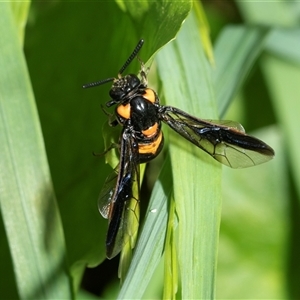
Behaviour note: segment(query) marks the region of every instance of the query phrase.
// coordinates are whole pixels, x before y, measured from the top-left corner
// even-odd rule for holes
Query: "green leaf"
[[[280,26],[285,27],[294,26],[298,24],[297,4],[291,1],[235,1],[240,10],[243,17],[248,23],[261,25],[266,26],[276,27]]]
[[[299,299],[299,291],[297,279],[299,277],[299,265],[298,261],[299,245],[297,238],[299,227],[299,189],[297,184],[299,180],[299,161],[297,157],[298,144],[295,138],[299,109],[296,98],[299,82],[299,71],[297,66],[299,59],[297,48],[299,37],[298,29],[299,23],[299,3],[286,1],[268,2],[253,2],[237,1],[247,22],[268,25],[270,32],[265,48],[269,53],[261,58],[260,68],[256,68],[247,83],[244,93],[245,97],[243,114],[247,116],[249,123],[255,126],[278,121],[279,127],[264,129],[259,137],[266,141],[275,149],[276,155],[273,161],[260,167],[236,174],[224,170],[224,213],[222,217],[222,222],[220,242],[220,257],[218,273],[218,297],[223,298],[242,298],[246,296],[250,298],[288,298]]]
[[[117,299],[140,299],[143,295],[150,280],[162,256],[166,232],[168,207],[167,201],[171,194],[172,190],[172,180],[170,176],[170,162],[167,158],[163,170],[155,184],[145,218],[145,222],[143,226],[138,240],[133,258],[126,278]]]
[[[174,195],[178,220],[178,242],[177,249],[183,299],[206,299],[213,298],[216,272],[216,264],[221,203],[221,169],[219,165],[204,153],[183,139],[170,132],[170,149],[174,187]],[[185,23],[176,40],[157,54],[159,74],[163,85],[163,94],[162,98],[167,103],[199,117],[216,119],[216,108],[214,98],[214,88],[211,73],[211,69],[208,63],[201,44],[197,29],[197,23],[192,14]]]
[[[291,62],[300,63],[300,54],[298,50],[300,47],[300,29],[295,28],[293,29],[274,29],[271,34],[269,38],[266,46],[266,50],[271,53],[283,59],[287,60]]]
[[[200,1],[195,3],[194,8],[198,23],[199,23],[198,28],[201,38],[204,51],[208,58],[212,66],[215,66],[215,62],[210,34],[210,30],[208,22],[206,17],[205,12]]]
[[[237,171],[226,168],[223,171],[223,197],[222,220],[220,232],[220,241],[218,265],[217,290],[217,299],[244,299],[246,294],[249,299],[288,299],[285,280],[286,260],[287,253],[286,244],[289,233],[289,216],[288,199],[289,189],[286,163],[282,136],[278,135],[278,130],[275,125],[250,133],[263,140],[267,140],[276,150],[276,156],[271,162],[256,167]]]
[[[18,34],[19,40],[23,45],[25,30],[25,28],[27,21],[28,14],[31,2],[32,1],[25,1],[19,2],[11,1],[10,3],[16,27]]]
[[[178,266],[176,248],[175,235],[177,224],[176,216],[175,211],[175,200],[171,196],[169,207],[169,213],[168,218],[167,231],[165,241],[165,245],[164,268],[164,284],[163,299],[176,299],[176,294],[178,290]]]
[[[72,291],[68,272],[66,266],[66,252],[62,226],[55,199],[40,126],[28,73],[20,41],[21,34],[16,26],[9,2],[1,4],[0,33],[1,37],[0,42],[0,112],[0,140],[2,151],[0,162],[1,167],[0,184],[1,195],[0,200],[2,216],[6,235],[9,246],[17,291],[11,291],[15,288],[14,283],[10,288],[5,287],[9,294],[0,293],[3,298],[9,298],[17,292],[20,299],[53,298],[71,298]],[[7,270],[1,269],[1,274],[6,274]],[[5,267],[1,263],[1,268]]]
[[[146,1],[141,0],[137,1],[123,1],[123,5],[127,12],[134,22],[135,31],[139,38],[144,38],[147,42],[144,47],[152,54],[165,44],[167,42],[173,39],[179,30],[188,13],[192,7],[192,1],[186,0],[179,0],[175,2],[166,0],[154,1]]]
[[[215,84],[216,98],[218,105],[219,116],[223,117],[235,95],[244,83],[254,63],[263,49],[267,37],[269,32],[268,28],[233,26],[227,26],[220,34],[216,42],[215,47],[216,68],[213,74],[213,79]]]
[[[266,55],[262,63],[264,75],[265,75],[266,81],[269,87],[275,109],[281,124],[284,135],[284,143],[287,147],[288,157],[295,180],[295,182],[300,182],[300,158],[298,153],[299,151],[299,143],[297,138],[295,138],[298,134],[298,124],[300,109],[300,104],[298,100],[298,94],[300,78],[300,70],[299,66],[279,59],[271,55]],[[300,189],[299,185],[296,185],[299,199],[300,199]]]

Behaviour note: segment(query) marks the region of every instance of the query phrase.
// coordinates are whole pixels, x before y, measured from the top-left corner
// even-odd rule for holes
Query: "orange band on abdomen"
[[[160,132],[156,140],[150,143],[144,144],[139,144],[139,153],[142,154],[147,154],[151,153],[152,154],[156,154],[157,151],[162,141],[162,132]]]
[[[154,125],[145,130],[142,130],[142,132],[146,137],[150,138],[156,134],[158,129],[158,123],[155,123]]]

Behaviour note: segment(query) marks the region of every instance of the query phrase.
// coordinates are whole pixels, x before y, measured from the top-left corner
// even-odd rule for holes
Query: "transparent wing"
[[[118,254],[122,249],[125,243],[129,242],[131,234],[135,236],[139,227],[132,228],[132,224],[138,224],[139,218],[139,196],[140,192],[139,175],[138,152],[137,143],[128,130],[124,127],[122,134],[120,149],[120,162],[115,172],[108,177],[100,194],[98,205],[99,205],[99,210],[103,217],[108,218],[109,222],[106,243],[107,258],[112,258]]]
[[[176,108],[168,106],[162,106],[159,112],[160,118],[174,130],[182,136],[206,152],[219,162],[232,168],[246,168],[266,162],[273,158],[274,154],[274,150],[264,142],[254,137],[247,135],[242,125],[237,122],[221,120],[223,121],[204,120],[196,118]]]
[[[106,179],[98,199],[98,207],[99,211],[104,218],[108,219],[109,217],[109,213],[112,200],[117,182],[118,166],[117,166],[114,171],[114,172],[109,175]]]

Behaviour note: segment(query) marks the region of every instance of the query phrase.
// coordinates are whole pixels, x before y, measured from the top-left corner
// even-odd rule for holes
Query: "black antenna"
[[[111,77],[113,78],[109,78],[95,82],[93,82],[83,85],[83,88],[89,88],[101,85],[114,80],[116,78]]]
[[[118,74],[121,75],[128,66],[136,56],[142,47],[144,43],[144,41],[142,38],[138,43],[134,49],[132,53],[124,64],[119,71]]]
[[[136,56],[142,47],[144,43],[144,41],[142,38],[138,43],[129,57],[120,70],[119,69],[118,75],[120,76],[132,61]],[[101,85],[114,80],[116,78],[111,77],[111,78],[104,79],[99,81],[93,82],[83,85],[83,88],[89,88]]]

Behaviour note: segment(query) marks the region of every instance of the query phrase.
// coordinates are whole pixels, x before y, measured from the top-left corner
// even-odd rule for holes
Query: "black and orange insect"
[[[269,161],[274,155],[274,150],[264,142],[254,137],[247,135],[241,124],[231,121],[215,121],[199,119],[175,107],[161,105],[158,96],[154,90],[147,87],[147,75],[142,63],[139,76],[132,74],[122,76],[123,72],[137,55],[145,42],[141,39],[134,50],[120,70],[118,76],[87,84],[82,87],[86,88],[93,87],[109,82],[113,82],[109,93],[111,100],[106,103],[107,108],[116,105],[115,118],[111,125],[115,126],[120,124],[122,128],[119,143],[120,161],[114,173],[107,178],[99,198],[99,210],[103,217],[108,218],[109,223],[106,241],[106,252],[108,258],[112,258],[120,252],[124,244],[124,232],[128,226],[127,222],[129,213],[138,211],[140,191],[139,164],[148,162],[154,158],[161,152],[164,141],[161,125],[164,122],[183,137],[207,153],[219,162],[232,168],[244,168],[254,166]],[[135,201],[133,208],[129,206],[131,200]],[[138,188],[133,189],[136,183]],[[135,216],[138,220],[138,212]]]

